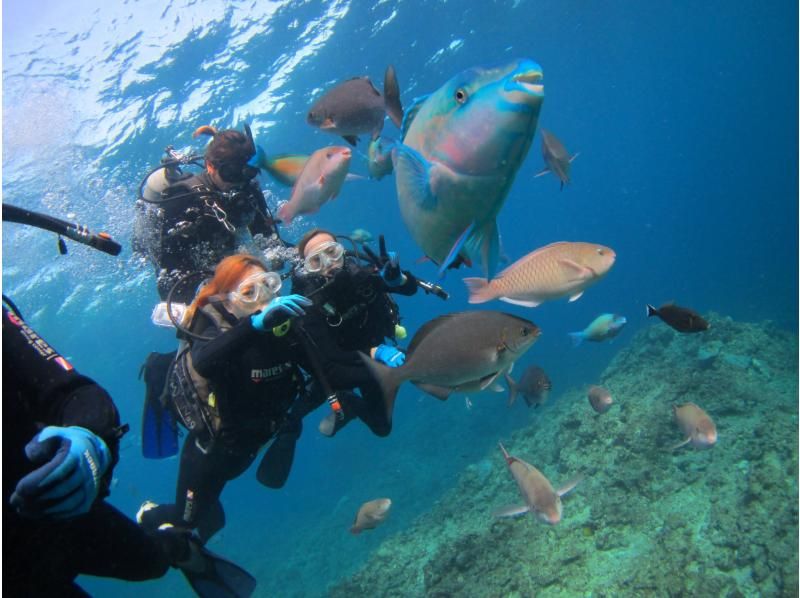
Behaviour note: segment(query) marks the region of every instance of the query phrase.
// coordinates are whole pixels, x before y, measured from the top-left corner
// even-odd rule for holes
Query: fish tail
[[[384,77],[384,98],[385,110],[392,121],[398,128],[402,127],[404,113],[400,99],[400,91],[395,70],[393,65],[388,65]]]
[[[374,360],[362,353],[359,353],[368,369],[380,386],[383,396],[386,410],[387,420],[391,424],[394,406],[400,384],[403,382],[404,378],[402,378],[404,366],[396,368],[391,368]]]
[[[294,214],[289,206],[289,202],[286,202],[279,207],[278,212],[278,216],[281,222],[285,225],[289,225],[293,218]]]
[[[585,333],[582,331],[578,332],[572,332],[568,333],[572,340],[573,346],[574,347],[580,346],[585,338]]]
[[[496,271],[499,260],[500,247],[499,246],[499,232],[497,226],[496,220],[492,219],[479,226],[475,226],[468,236],[464,245],[466,252],[473,261],[479,261],[488,278],[492,278]]]
[[[212,126],[204,125],[197,128],[193,133],[192,137],[195,138],[199,137],[201,135],[207,135],[213,137],[217,134],[217,129]]]
[[[509,408],[515,401],[518,395],[518,386],[516,382],[509,374],[510,373],[505,373],[504,376],[509,388],[509,396],[507,404]]]
[[[349,530],[351,534],[356,535],[360,534],[361,533],[361,529],[354,525]]]
[[[650,304],[646,304],[647,316],[647,317],[651,317],[656,315],[658,314],[658,310]]]
[[[463,279],[469,291],[469,303],[473,304],[484,303],[496,298],[488,280],[484,278],[468,277]]]

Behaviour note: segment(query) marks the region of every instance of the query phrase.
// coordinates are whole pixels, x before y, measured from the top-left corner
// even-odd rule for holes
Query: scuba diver
[[[3,481],[3,539],[9,549],[3,553],[3,590],[15,596],[89,596],[74,580],[80,574],[139,581],[162,577],[171,565],[180,568],[196,592],[203,598],[222,595],[248,597],[255,590],[256,580],[240,567],[206,550],[198,538],[185,529],[167,525],[147,533],[105,500],[109,494],[113,471],[119,457],[120,439],[127,431],[109,394],[91,379],[81,374],[27,324],[13,302],[3,295]],[[105,233],[95,235],[83,226],[3,203],[3,220],[33,225],[59,234],[59,252],[66,253],[63,236],[117,256],[122,248]]]
[[[224,526],[226,517],[219,497],[227,482],[240,476],[253,462],[258,452],[284,425],[298,397],[305,393],[307,384],[304,371],[325,379],[321,384],[336,403],[334,388],[359,388],[366,394],[381,391],[356,352],[343,352],[327,341],[325,336],[315,336],[304,330],[303,316],[311,301],[299,295],[278,296],[282,279],[254,256],[238,254],[224,259],[216,267],[213,278],[203,286],[185,313],[179,331],[181,342],[162,400],[166,409],[170,409],[188,431],[181,453],[175,503],[159,505],[150,501],[144,502],[137,518],[146,529],[154,529],[165,523],[195,529],[205,542]],[[257,480],[270,487],[280,487],[288,476],[294,454],[284,451],[279,459],[272,459],[258,469]]]

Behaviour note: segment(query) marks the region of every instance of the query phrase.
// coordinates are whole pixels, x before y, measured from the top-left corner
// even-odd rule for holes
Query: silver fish
[[[542,152],[546,167],[534,176],[539,177],[551,172],[559,178],[562,191],[565,184],[569,184],[570,180],[570,166],[572,161],[578,157],[579,153],[570,156],[568,152],[560,140],[551,133],[541,128],[542,140]]]

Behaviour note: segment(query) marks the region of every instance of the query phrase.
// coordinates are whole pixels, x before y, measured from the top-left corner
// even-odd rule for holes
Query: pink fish
[[[570,491],[581,481],[581,477],[575,478],[559,489],[555,491],[551,484],[543,474],[533,466],[515,457],[510,456],[501,443],[498,443],[509,469],[517,484],[520,492],[525,501],[525,505],[505,507],[496,511],[493,516],[500,517],[505,517],[521,515],[528,512],[534,513],[538,518],[546,523],[553,525],[561,521],[562,511],[561,497]]]
[[[609,391],[602,387],[594,385],[589,387],[588,394],[588,399],[593,409],[598,413],[604,413],[612,406],[613,400]]]
[[[694,448],[708,448],[714,445],[717,440],[717,432],[715,424],[708,414],[701,408],[692,402],[681,405],[673,405],[673,412],[678,425],[685,436],[685,440],[669,448],[673,450],[690,443]]]
[[[366,529],[373,529],[385,521],[387,517],[392,504],[391,499],[386,498],[382,498],[366,502],[360,507],[353,524],[350,529],[351,534],[357,534]]]
[[[305,164],[293,187],[289,201],[281,206],[278,213],[279,217],[284,224],[289,224],[296,215],[315,213],[328,201],[335,198],[338,194],[346,178],[352,155],[350,148],[342,146],[331,146],[315,151]]]

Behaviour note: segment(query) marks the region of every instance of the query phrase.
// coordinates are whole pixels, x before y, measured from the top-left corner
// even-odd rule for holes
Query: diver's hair
[[[195,131],[193,136],[206,135],[212,136],[212,140],[206,148],[204,155],[206,161],[218,169],[225,164],[242,168],[254,154],[254,149],[248,137],[243,133],[234,129],[218,130],[210,126],[201,126]]]
[[[264,263],[254,256],[246,254],[236,254],[225,258],[216,266],[213,278],[198,292],[194,300],[186,310],[182,324],[189,327],[195,315],[197,310],[207,305],[212,297],[218,295],[224,295],[236,289],[243,277],[245,271],[252,266],[257,266],[266,271],[268,270]]]
[[[320,234],[327,234],[336,239],[336,235],[333,233],[325,229],[315,227],[304,234],[297,243],[296,246],[298,253],[301,257],[305,257],[304,253],[306,246],[311,239],[316,236]]]

